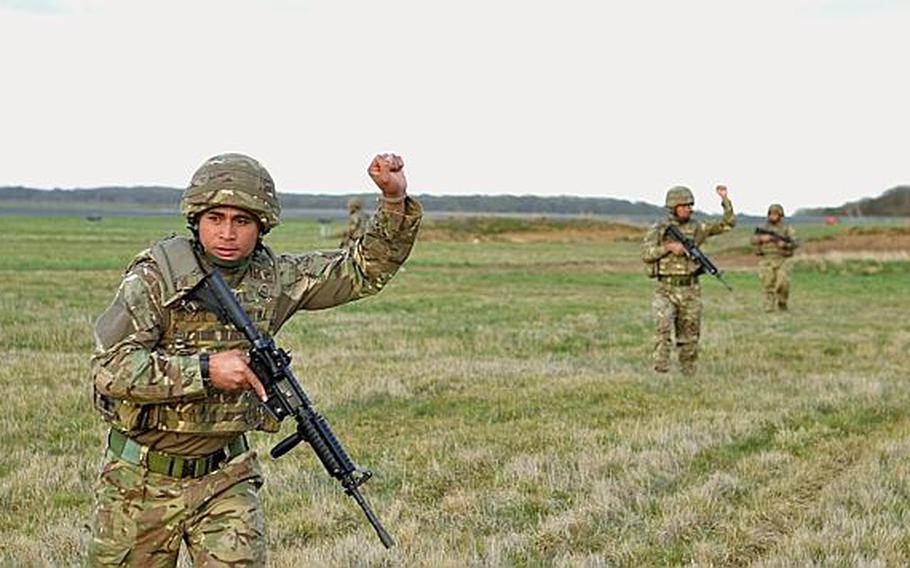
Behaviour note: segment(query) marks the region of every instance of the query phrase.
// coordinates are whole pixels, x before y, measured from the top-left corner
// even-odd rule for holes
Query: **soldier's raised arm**
[[[205,397],[205,388],[202,382],[198,355],[167,354],[159,346],[165,326],[161,306],[161,276],[151,262],[137,264],[128,270],[111,304],[97,320],[94,331],[95,349],[90,363],[92,380],[101,394],[142,403],[188,400]]]
[[[407,184],[403,169],[403,159],[393,154],[383,154],[375,157],[367,172],[382,192],[379,208],[371,220],[364,235],[349,248],[301,255],[281,255],[280,260],[281,277],[286,285],[287,294],[281,301],[276,318],[276,328],[299,309],[317,310],[335,306],[379,292],[398,270],[409,255],[414,243],[422,216],[421,204],[406,194]]]
[[[721,202],[723,210],[723,217],[720,222],[708,223],[705,224],[705,231],[706,235],[711,236],[723,233],[732,229],[736,224],[736,217],[733,209],[731,200],[729,199],[728,190],[725,185],[719,185],[715,188],[717,193],[721,198]]]

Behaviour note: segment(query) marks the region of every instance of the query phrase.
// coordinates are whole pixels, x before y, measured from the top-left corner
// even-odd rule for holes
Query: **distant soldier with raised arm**
[[[790,288],[790,259],[799,245],[795,231],[792,226],[784,222],[784,210],[782,204],[774,203],[768,209],[766,224],[758,228],[751,241],[759,258],[759,273],[763,289],[764,307],[766,311],[787,310]]]
[[[667,227],[672,224],[678,227],[682,233],[700,245],[709,237],[728,231],[735,225],[736,220],[726,186],[718,185],[716,190],[721,199],[724,214],[721,222],[709,223],[692,219],[694,197],[690,189],[682,186],[673,187],[667,192],[665,204],[668,211],[668,217],[654,225],[642,240],[641,256],[646,265],[649,276],[657,280],[652,306],[657,328],[654,339],[653,362],[655,371],[664,373],[669,371],[671,346],[674,334],[681,370],[685,375],[695,374],[697,363],[702,311],[701,292],[699,283],[700,265],[688,256],[683,245],[668,234]]]
[[[298,311],[328,308],[380,292],[409,256],[423,212],[419,203],[407,196],[402,158],[389,154],[377,155],[367,171],[380,190],[380,206],[361,237],[345,249],[297,254],[277,254],[262,240],[279,222],[280,209],[273,179],[259,162],[242,154],[221,154],[206,161],[193,176],[180,204],[192,235],[161,240],[139,254],[128,267],[112,302],[95,325],[95,349],[91,362],[95,407],[110,426],[104,463],[98,484],[89,564],[93,566],[175,566],[183,543],[195,566],[264,566],[266,562],[265,521],[258,493],[263,481],[257,454],[250,450],[245,434],[253,430],[276,432],[279,425],[260,403],[266,391],[250,367],[246,337],[187,295],[209,271],[218,269],[261,334],[273,335]]]

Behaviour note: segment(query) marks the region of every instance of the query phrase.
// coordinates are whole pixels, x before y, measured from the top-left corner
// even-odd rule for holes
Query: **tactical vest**
[[[700,268],[700,264],[686,255],[680,256],[671,253],[664,256],[648,266],[650,270],[649,274],[653,277],[668,276],[689,276],[695,274]],[[700,245],[707,239],[702,223],[695,221],[691,221],[686,223],[677,225],[682,233]],[[664,221],[658,225],[658,238],[661,246],[674,239],[667,236],[667,227],[671,221]]]
[[[160,302],[166,309],[159,347],[166,356],[186,356],[203,352],[214,353],[232,349],[246,350],[250,347],[243,334],[228,324],[221,323],[216,315],[206,310],[196,302],[187,300],[186,296],[205,274],[196,257],[190,240],[182,237],[173,237],[158,242],[135,258],[128,270],[140,262],[155,262],[163,277],[163,296]],[[253,391],[231,392],[212,391],[205,398],[191,401],[141,405],[126,400],[112,399],[96,392],[96,405],[104,416],[117,427],[131,434],[155,430],[192,434],[220,433],[240,433],[255,429],[275,432],[280,426],[264,409]],[[261,333],[269,334],[280,289],[277,260],[268,247],[262,246],[256,252],[240,283],[234,290],[241,304]]]

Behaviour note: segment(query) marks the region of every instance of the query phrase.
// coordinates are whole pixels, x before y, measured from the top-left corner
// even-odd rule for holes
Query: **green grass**
[[[679,565],[904,565],[910,556],[910,394],[906,366],[910,337],[902,317],[910,307],[906,289],[910,262],[876,258],[818,262],[800,259],[795,268],[791,313],[761,313],[758,279],[747,269],[729,272],[732,294],[708,277],[703,284],[705,311],[700,372],[695,378],[654,375],[649,369],[651,283],[643,276],[635,241],[523,244],[419,241],[407,266],[379,296],[331,310],[298,314],[276,338],[293,353],[299,376],[356,461],[377,474],[363,489],[400,546],[385,552],[355,507],[303,447],[278,461],[263,457],[271,562],[277,566],[324,565],[666,566]],[[92,410],[87,370],[92,322],[110,301],[124,267],[139,249],[183,226],[178,218],[105,219],[2,217],[7,236],[0,244],[0,382],[4,395],[0,408],[0,533],[0,565],[77,565],[87,543],[93,486],[106,430]],[[279,252],[331,247],[314,223],[291,220],[267,237]],[[713,251],[734,251],[749,238],[745,227],[712,242]],[[251,441],[264,454],[280,437],[255,433]],[[806,227],[800,234],[825,237],[829,227]]]

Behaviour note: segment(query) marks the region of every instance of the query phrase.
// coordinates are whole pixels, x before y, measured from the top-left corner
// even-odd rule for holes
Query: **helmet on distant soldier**
[[[239,153],[225,153],[210,158],[197,169],[181,199],[181,211],[191,225],[195,225],[198,216],[206,210],[220,206],[228,206],[243,209],[253,214],[259,222],[263,235],[279,224],[280,208],[274,183],[268,171],[255,159]]]
[[[359,197],[351,197],[347,202],[347,207],[349,211],[360,211],[363,207],[363,200]]]
[[[682,186],[675,186],[667,191],[665,207],[671,211],[675,211],[675,208],[680,205],[694,205],[694,196],[689,188]]]
[[[780,217],[782,218],[785,216],[784,209],[782,205],[778,203],[774,203],[769,206],[767,214],[769,215],[773,212],[777,212]]]

